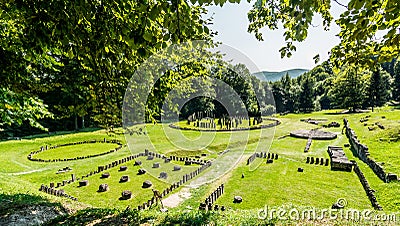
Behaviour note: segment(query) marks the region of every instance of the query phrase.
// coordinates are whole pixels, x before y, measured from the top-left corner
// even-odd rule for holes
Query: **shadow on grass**
[[[84,128],[86,129],[81,129],[77,131],[73,130],[74,131],[59,131],[46,133],[31,135],[27,136],[23,136],[22,139],[30,140],[31,139],[41,138],[52,137],[62,135],[66,135],[79,133],[84,132],[92,132],[100,130],[102,130],[102,128]]]
[[[34,195],[17,193],[19,194],[8,195],[10,194],[0,194],[0,225],[38,225],[42,224],[47,221],[67,213],[67,210],[59,203],[50,202],[49,200],[40,196]]]
[[[215,221],[217,217],[217,214],[211,211],[205,212],[207,211],[191,211],[189,212],[178,212],[171,214],[166,215],[164,219],[163,218],[159,224],[160,225],[207,225],[211,222]]]
[[[350,115],[364,113],[369,113],[372,111],[368,110],[358,110],[354,111],[346,110],[339,110],[341,111],[331,112],[325,112],[322,114],[327,115]]]
[[[114,225],[139,225],[140,221],[139,214],[137,210],[125,210],[121,211],[114,209],[92,208],[82,210],[78,211],[74,214],[70,215],[60,216],[52,220],[47,222],[42,225],[85,225],[89,224],[94,225],[103,225],[107,226]]]
[[[18,193],[20,194],[7,195],[9,194],[0,194],[0,216],[4,216],[12,213],[16,211],[17,210],[25,210],[23,209],[29,206],[36,206],[40,205],[42,206],[57,207],[64,212],[66,212],[66,211],[62,205],[58,203],[54,203],[49,201],[49,200],[37,195],[24,194]]]

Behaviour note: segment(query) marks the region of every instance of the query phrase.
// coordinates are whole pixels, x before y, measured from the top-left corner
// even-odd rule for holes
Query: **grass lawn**
[[[34,155],[34,158],[47,160],[58,159],[71,158],[78,157],[82,157],[90,155],[94,155],[106,152],[110,150],[114,149],[119,146],[117,144],[107,143],[88,143],[84,144],[72,145],[60,147],[53,149],[46,150]]]
[[[283,123],[277,127],[260,130],[227,132],[213,132],[183,131],[171,128],[166,124],[147,125],[146,130],[148,136],[138,135],[114,135],[110,136],[103,130],[97,130],[74,133],[67,133],[49,136],[33,136],[24,138],[20,141],[0,141],[0,193],[9,195],[28,194],[47,198],[55,202],[61,202],[73,206],[82,206],[109,207],[123,209],[128,205],[135,207],[152,196],[151,189],[140,188],[144,180],[151,180],[155,189],[162,190],[171,182],[180,179],[184,173],[193,171],[198,165],[184,166],[181,162],[165,164],[162,160],[147,160],[142,157],[143,167],[150,171],[144,175],[136,175],[139,166],[133,166],[134,161],[127,162],[128,170],[124,172],[118,172],[119,166],[108,170],[112,176],[107,179],[100,179],[100,174],[89,177],[89,187],[77,187],[77,182],[63,187],[67,193],[78,198],[80,203],[48,195],[38,191],[39,185],[70,179],[72,173],[79,177],[97,169],[97,167],[136,153],[143,152],[145,148],[162,154],[192,157],[206,153],[201,159],[209,159],[217,163],[219,159],[225,161],[227,166],[234,167],[231,171],[222,174],[215,180],[203,186],[189,189],[192,196],[185,200],[177,209],[197,209],[199,204],[221,183],[225,183],[225,192],[216,203],[235,209],[253,209],[290,203],[297,206],[313,206],[323,208],[329,207],[339,198],[345,198],[351,208],[365,209],[371,206],[363,189],[354,172],[331,171],[330,167],[305,164],[306,156],[329,158],[326,148],[330,145],[344,146],[348,141],[339,128],[323,129],[338,134],[338,138],[330,141],[322,141],[314,140],[308,153],[303,153],[307,140],[287,136],[292,130],[317,128],[318,126],[299,121],[305,118],[326,118],[327,122],[336,121],[342,125],[344,117],[348,118],[351,126],[356,132],[361,142],[368,145],[372,158],[385,163],[384,168],[389,172],[400,174],[399,142],[395,139],[400,119],[400,111],[389,108],[383,108],[373,113],[337,115],[334,111],[326,111],[307,114],[291,114],[277,117]],[[119,140],[129,145],[116,152],[98,157],[73,161],[44,163],[29,161],[26,156],[31,152],[39,150],[40,146],[62,144],[87,140],[101,140],[105,138]],[[396,182],[387,184],[378,179],[369,167],[356,158],[348,148],[344,148],[347,158],[356,160],[376,194],[378,202],[386,210],[400,211],[400,183]],[[115,144],[90,144],[64,147],[44,151],[35,157],[52,158],[72,157],[103,152],[115,148]],[[279,154],[279,159],[272,164],[266,164],[265,159],[256,161],[255,167],[250,168],[245,162],[254,151],[268,151]],[[386,130],[376,129],[370,132],[359,120],[367,115],[372,115],[367,124],[373,124],[378,121],[385,126]],[[133,199],[122,201],[118,200],[123,190],[131,190],[134,195]],[[111,189],[107,192],[98,193],[97,189],[101,183],[108,183]],[[241,195],[244,201],[240,204],[232,204],[234,195]],[[163,181],[156,178],[161,171],[167,172],[169,177]],[[118,183],[121,175],[130,175],[130,181],[126,183]],[[60,174],[55,173],[66,166],[72,168],[71,172]],[[218,173],[217,168],[204,171],[200,176]],[[172,172],[173,164],[182,165],[182,171]],[[156,169],[150,168],[155,161],[160,161],[161,168]],[[305,168],[303,173],[296,172],[298,167]],[[221,156],[219,153],[227,149],[232,150]],[[246,178],[240,178],[243,172]]]

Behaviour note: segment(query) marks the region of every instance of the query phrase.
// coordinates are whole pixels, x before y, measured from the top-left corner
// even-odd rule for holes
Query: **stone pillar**
[[[75,174],[71,174],[71,181],[74,182],[75,182],[76,178]]]

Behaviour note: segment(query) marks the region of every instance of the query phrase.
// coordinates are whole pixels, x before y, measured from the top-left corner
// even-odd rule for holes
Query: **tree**
[[[397,101],[399,101],[400,99],[400,61],[397,61],[397,62],[394,68],[394,79],[393,86],[394,84],[393,93],[393,99]]]
[[[46,107],[43,102],[34,97],[29,97],[25,94],[18,94],[4,88],[0,88],[0,119],[1,117],[0,126],[0,131],[2,131],[5,126],[18,125],[22,125],[26,120],[33,127],[45,130],[45,128],[37,120],[47,117],[52,117],[52,113],[48,112]]]
[[[299,96],[299,110],[303,112],[309,112],[313,111],[314,107],[314,98],[315,100],[314,91],[314,82],[310,75],[305,75],[302,81],[301,82],[301,90]]]
[[[274,100],[275,100],[276,112],[281,113],[281,112],[285,112],[284,97],[284,92],[283,90],[281,81],[277,81],[272,83],[271,84],[272,92]]]
[[[335,107],[346,108],[350,108],[351,111],[354,112],[358,109],[361,108],[362,104],[365,100],[366,86],[365,82],[366,80],[366,74],[360,73],[359,69],[352,65],[347,66],[342,68],[342,69],[337,76],[334,82],[333,88],[331,89],[329,94],[331,97],[330,99],[332,100]]]
[[[294,112],[295,108],[295,96],[293,90],[292,80],[288,73],[287,73],[281,78],[281,82],[283,91],[283,104],[285,107],[285,111]]]
[[[206,27],[209,22],[201,17],[207,12],[203,7],[191,5],[182,0],[170,1],[163,0],[159,1],[108,0],[104,1],[64,1],[60,0],[38,1],[25,0],[19,1],[4,0],[0,4],[0,57],[7,60],[0,60],[1,78],[6,82],[8,89],[18,94],[22,94],[21,90],[30,90],[28,95],[38,96],[54,89],[53,84],[43,87],[47,78],[52,81],[63,73],[70,77],[77,77],[77,84],[70,84],[63,87],[67,92],[75,90],[74,86],[88,89],[84,93],[78,92],[74,97],[81,95],[79,99],[64,106],[59,106],[69,114],[82,115],[86,114],[88,109],[81,105],[81,101],[89,101],[95,105],[88,105],[93,109],[91,117],[103,125],[120,124],[120,119],[123,95],[130,78],[139,64],[150,55],[168,45],[194,39],[210,40],[213,33]],[[72,71],[66,71],[65,66],[69,62],[74,62],[77,74]]]
[[[388,100],[390,96],[390,75],[377,68],[372,73],[368,86],[368,92],[367,96],[369,105],[372,109],[373,112],[374,108],[374,107],[381,106],[385,104]]]

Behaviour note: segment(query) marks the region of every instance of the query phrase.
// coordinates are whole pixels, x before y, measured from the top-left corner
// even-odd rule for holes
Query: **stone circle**
[[[307,139],[309,138],[317,140],[330,140],[335,139],[337,138],[337,134],[331,132],[319,130],[315,130],[309,131],[311,130],[307,130],[301,129],[303,130],[298,130],[290,132],[290,136],[298,138],[302,138]]]

